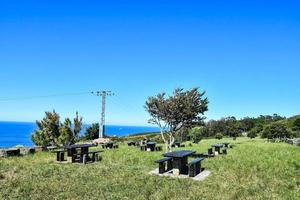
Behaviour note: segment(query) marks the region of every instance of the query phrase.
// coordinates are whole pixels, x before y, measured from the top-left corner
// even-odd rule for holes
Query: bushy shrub
[[[215,137],[217,137],[215,138],[221,140],[223,138],[223,134],[219,133],[217,133]]]
[[[252,130],[248,132],[247,137],[251,138],[252,139],[256,137],[257,137],[257,132],[254,130]]]
[[[189,139],[195,143],[199,143],[202,139],[203,137],[202,132],[202,128],[200,127],[195,127],[189,130],[189,134],[187,135],[189,135]]]

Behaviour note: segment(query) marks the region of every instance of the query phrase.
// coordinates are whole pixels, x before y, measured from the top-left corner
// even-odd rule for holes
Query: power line
[[[50,98],[56,97],[71,96],[75,96],[87,94],[91,94],[91,92],[79,92],[75,93],[65,93],[51,94],[47,95],[31,96],[27,96],[11,97],[4,97],[0,98],[0,101],[11,101],[26,100],[33,99]]]

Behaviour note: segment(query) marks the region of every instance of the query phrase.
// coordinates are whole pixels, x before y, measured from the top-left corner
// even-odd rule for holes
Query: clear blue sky
[[[148,116],[143,107],[146,97],[163,91],[170,92],[177,87],[189,88],[197,86],[206,91],[210,101],[209,110],[205,115],[210,119],[216,119],[225,116],[233,115],[238,117],[277,113],[288,116],[300,113],[300,4],[295,1],[243,1],[191,1],[187,0],[115,1],[111,0],[105,1],[54,1],[35,1],[27,0],[21,1],[1,0],[0,5],[0,98],[30,96],[109,89],[115,92],[116,96],[109,98],[107,110],[107,122],[111,124],[147,124]],[[33,121],[42,117],[44,111],[55,109],[64,117],[73,115],[77,109],[87,122],[98,121],[100,109],[100,100],[92,95],[77,96],[36,99],[0,101],[0,120],[11,121]]]

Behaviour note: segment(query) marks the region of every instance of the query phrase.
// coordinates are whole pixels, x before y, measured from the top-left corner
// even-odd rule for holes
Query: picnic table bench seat
[[[222,154],[226,155],[227,153],[227,148],[223,148],[225,149],[222,149]]]
[[[159,164],[159,173],[162,174],[166,172],[166,171],[170,171],[173,167],[172,166],[172,158],[168,157],[164,157],[166,158],[163,158],[159,160],[158,160],[154,162]],[[167,168],[166,170],[166,166],[165,164],[167,161]]]
[[[190,156],[194,158],[204,157],[204,153],[195,153]]]
[[[162,146],[156,146],[155,149],[157,151],[162,151]]]
[[[53,151],[53,152],[57,154],[56,158],[57,156],[57,161],[61,162],[65,160],[64,157],[64,153],[65,155],[66,150],[61,149]]]
[[[202,154],[203,155],[199,157],[205,157],[206,158],[210,157],[214,157],[215,155],[212,148],[209,148],[207,152]]]
[[[91,161],[94,162],[99,160],[98,153],[104,152],[100,150],[94,150],[96,151],[92,151],[88,152],[88,156],[90,153],[92,156]]]
[[[146,145],[141,145],[140,148],[141,151],[146,151],[147,148]]]
[[[194,160],[189,163],[188,162],[189,170],[189,177],[194,177],[198,175],[201,171],[201,162],[205,159],[202,157],[201,157],[194,159]]]
[[[72,157],[72,163],[77,162],[79,162],[85,164],[90,161],[95,162],[95,161],[99,161],[98,153],[104,152],[101,150],[96,150],[94,151],[90,151],[82,155],[80,154],[82,153],[73,154]],[[91,158],[88,156],[91,155]]]

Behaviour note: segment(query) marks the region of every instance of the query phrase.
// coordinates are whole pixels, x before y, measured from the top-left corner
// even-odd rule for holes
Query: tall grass
[[[157,167],[154,161],[162,157],[162,152],[141,152],[138,148],[122,145],[116,150],[106,150],[102,155],[103,161],[87,165],[73,164],[60,164],[55,162],[55,154],[42,152],[34,155],[15,158],[0,158],[0,199],[158,199],[172,199],[176,200],[193,199],[300,199],[300,148],[282,143],[267,143],[260,139],[250,140],[243,138],[238,138],[236,142],[229,139],[217,140],[211,139],[202,141],[198,144],[183,149],[192,149],[203,153],[212,144],[224,141],[237,143],[235,149],[229,149],[228,155],[207,159],[203,163],[203,167],[211,171],[211,175],[206,180],[199,182],[188,179],[177,179],[148,175],[149,171]]]

